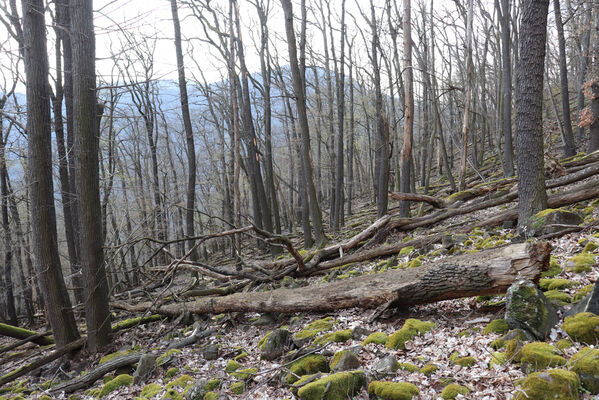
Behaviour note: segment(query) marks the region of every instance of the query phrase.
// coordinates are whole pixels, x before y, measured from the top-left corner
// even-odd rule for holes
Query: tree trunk
[[[85,308],[88,338],[87,343],[89,351],[96,352],[109,343],[111,339],[110,312],[108,306],[108,291],[102,242],[97,236],[102,235],[102,220],[99,187],[98,153],[99,149],[99,130],[98,109],[96,103],[95,47],[92,0],[73,0],[71,6],[71,39],[73,63],[73,128],[75,139],[76,178],[79,190],[79,217],[82,269],[86,278],[84,282]]]
[[[465,82],[464,105],[463,121],[462,128],[462,149],[460,169],[460,182],[459,187],[461,191],[465,190],[466,184],[466,172],[468,152],[468,139],[470,120],[470,114],[471,100],[473,63],[472,58],[472,46],[473,24],[473,0],[469,0],[466,21],[466,73]]]
[[[524,3],[521,12],[520,39],[519,59],[517,64],[516,85],[516,101],[515,116],[517,159],[518,171],[519,215],[518,224],[520,229],[526,231],[531,217],[547,207],[547,196],[545,188],[542,114],[543,102],[543,79],[546,44],[546,32],[549,0],[532,0]]]
[[[510,0],[501,0],[501,8],[499,5],[499,0],[495,0],[495,6],[499,14],[501,30],[501,52],[502,74],[502,92],[503,96],[502,101],[502,119],[501,123],[503,135],[504,176],[509,177],[514,176],[513,151],[512,138],[512,67],[511,52],[512,50],[510,32],[511,15],[510,6]]]
[[[404,48],[404,113],[404,121],[403,144],[400,159],[400,191],[406,193],[410,193],[410,162],[412,150],[414,115],[413,73],[412,62],[411,12],[411,0],[404,0],[403,31],[404,38],[403,42]],[[400,216],[405,217],[409,216],[409,202],[403,201],[400,204]]]
[[[24,29],[27,114],[29,194],[30,193],[32,237],[36,271],[40,278],[42,293],[47,309],[49,321],[59,348],[77,339],[79,335],[64,281],[58,251],[52,170],[50,105],[49,100],[48,65],[43,0],[27,0],[22,2],[23,8],[23,23]]]
[[[345,16],[345,0],[342,0],[341,11],[340,55],[339,68],[339,74],[336,81],[337,87],[337,110],[338,128],[336,158],[337,165],[336,166],[335,207],[333,226],[334,230],[339,230],[344,224],[344,140],[345,108]]]

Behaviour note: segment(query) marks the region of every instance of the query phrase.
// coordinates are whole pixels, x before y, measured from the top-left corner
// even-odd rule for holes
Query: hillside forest
[[[299,399],[304,400],[517,399],[590,399],[599,393],[599,293],[594,284],[599,277],[599,5],[591,0],[36,0],[2,0],[0,8],[0,399]]]

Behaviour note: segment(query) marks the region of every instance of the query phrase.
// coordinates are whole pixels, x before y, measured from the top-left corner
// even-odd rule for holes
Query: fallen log
[[[0,348],[0,354],[2,354],[9,351],[19,347],[27,343],[31,342],[35,342],[35,340],[45,337],[49,337],[49,335],[53,332],[51,331],[47,331],[45,332],[41,332],[33,335],[26,338],[10,344],[6,346]]]
[[[494,294],[505,292],[516,279],[538,280],[540,273],[548,268],[551,245],[541,242],[531,242],[506,246],[449,258],[410,269],[389,271],[382,273],[367,275],[326,284],[315,285],[294,289],[278,289],[264,292],[238,293],[222,297],[203,298],[184,303],[163,305],[151,311],[161,314],[175,316],[185,310],[195,314],[216,314],[226,312],[282,312],[329,311],[357,307],[369,309],[377,307],[388,302],[404,306],[427,303],[468,296]],[[151,302],[133,305],[120,302],[112,302],[113,307],[135,312],[145,311],[152,306]]]
[[[35,343],[41,345],[46,345],[55,344],[54,339],[50,336],[44,336],[39,337],[37,332],[10,325],[2,323],[0,323],[0,335],[4,336],[8,336],[14,338],[23,340],[25,339],[29,339]],[[36,339],[31,337],[36,336]]]
[[[400,201],[404,201],[425,202],[431,205],[435,208],[444,208],[447,206],[444,200],[436,198],[432,196],[421,194],[414,193],[410,193],[390,192],[389,195],[392,199]]]

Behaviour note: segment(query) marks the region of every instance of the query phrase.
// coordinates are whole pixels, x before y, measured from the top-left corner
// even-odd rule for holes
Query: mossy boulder
[[[511,329],[520,329],[530,334],[540,340],[544,340],[549,334],[551,330],[558,322],[558,318],[556,309],[546,297],[536,286],[533,282],[524,280],[516,282],[509,287],[506,294],[507,302],[505,316],[505,320]]]
[[[405,343],[417,336],[425,333],[431,330],[435,325],[434,323],[430,322],[421,321],[417,319],[407,319],[405,322],[403,327],[388,337],[386,344],[387,347],[393,349],[400,349],[405,350]]]
[[[247,368],[245,369],[239,369],[234,372],[233,371],[230,375],[235,378],[241,380],[248,380],[258,373],[258,369],[256,368]]]
[[[441,393],[441,398],[445,400],[453,400],[459,395],[465,395],[469,393],[469,389],[463,386],[456,384],[453,383],[446,386]]]
[[[321,336],[317,338],[313,343],[317,345],[322,345],[333,342],[341,343],[345,342],[350,339],[351,339],[352,335],[352,329],[347,329],[345,330],[337,331],[328,333]]]
[[[363,371],[356,370],[352,371],[339,372],[334,374],[328,375],[307,384],[302,387],[298,390],[298,397],[303,400],[344,400],[350,398],[359,392],[365,383],[365,375]]]
[[[342,350],[335,353],[330,363],[330,369],[334,372],[345,371],[350,370],[354,370],[360,367],[360,362],[356,355],[350,351],[346,350]]]
[[[437,371],[438,367],[436,364],[432,363],[428,363],[419,369],[420,370],[418,371],[427,376],[429,376],[435,372]]]
[[[368,385],[368,393],[375,396],[379,399],[386,400],[410,400],[419,394],[418,388],[413,384],[405,382],[395,382],[373,381]]]
[[[561,351],[548,343],[542,342],[533,342],[527,344],[522,347],[520,360],[522,364],[526,364],[528,370],[537,371],[545,369],[548,367],[554,367],[564,365],[566,364],[566,359],[560,355]]]
[[[173,368],[169,368],[165,374],[165,379],[168,380],[169,380],[179,373],[179,368],[175,367],[171,367]]]
[[[371,343],[380,344],[384,344],[387,342],[388,336],[386,333],[382,332],[375,332],[371,334],[362,342],[363,347]]]
[[[552,369],[547,371],[532,373],[523,381],[518,392],[514,396],[513,400],[579,400],[578,388],[581,383],[578,376],[575,372],[559,369]]]
[[[241,381],[237,382],[234,382],[229,388],[229,389],[233,394],[240,395],[245,391],[245,383]]]
[[[274,360],[280,357],[284,352],[287,346],[289,345],[291,337],[291,333],[285,329],[277,329],[270,332],[258,343],[258,346],[261,351],[261,358],[270,361]]]
[[[164,400],[184,400],[184,398],[177,390],[173,389],[170,389],[166,391],[162,398]]]
[[[539,287],[544,291],[555,290],[561,290],[572,287],[575,283],[570,280],[566,279],[549,279],[540,279],[539,283]]]
[[[397,364],[398,369],[404,370],[412,373],[418,371],[419,369],[420,368],[416,365],[408,362],[403,363],[401,362]]]
[[[506,346],[507,342],[513,339],[519,338],[521,340],[526,340],[526,336],[523,331],[519,329],[514,329],[516,330],[511,330],[503,336],[493,341],[490,345],[494,350],[498,350]]]
[[[301,376],[313,374],[319,372],[329,372],[329,364],[327,358],[320,354],[311,354],[295,361],[288,367],[291,373],[286,376],[286,382],[289,384],[296,382]]]
[[[218,400],[219,398],[219,394],[216,392],[210,391],[205,393],[202,400]]]
[[[555,225],[580,225],[583,221],[581,216],[573,212],[562,209],[546,209],[539,212],[532,217],[526,229],[528,234],[534,236],[558,232],[561,228]]]
[[[485,334],[496,333],[503,334],[509,331],[509,327],[507,323],[504,319],[496,319],[492,321],[484,328],[483,334],[484,333]]]
[[[466,356],[464,357],[460,357],[455,360],[455,364],[459,365],[463,367],[470,367],[476,364],[476,360],[472,357],[470,356]]]
[[[584,388],[594,394],[599,394],[599,349],[584,347],[569,360],[569,369],[577,373],[581,381]]]
[[[563,270],[558,261],[554,256],[550,256],[550,263],[549,268],[548,270],[541,273],[541,277],[544,278],[550,278],[555,276],[563,272]]]
[[[156,358],[156,365],[159,366],[164,366],[171,362],[175,355],[180,354],[181,354],[181,350],[177,349],[172,349],[170,350],[169,350],[163,354]]]
[[[583,286],[582,288],[578,289],[572,298],[572,303],[576,303],[580,301],[584,298],[589,294],[591,293],[594,287],[594,283],[589,285]]]
[[[241,368],[241,364],[238,362],[234,360],[230,360],[225,367],[225,372],[230,373],[235,371]]]
[[[588,253],[583,252],[574,256],[570,258],[566,262],[566,268],[571,271],[578,273],[589,272],[596,263],[596,258],[594,254]]]
[[[334,322],[332,317],[326,317],[326,318],[317,320],[307,325],[300,331],[293,335],[292,339],[296,346],[301,347],[320,334],[327,331],[331,330]]]
[[[563,306],[568,305],[571,303],[571,297],[567,294],[558,290],[550,290],[546,292],[545,291],[545,296],[555,304],[559,306]]]
[[[141,397],[143,398],[150,399],[157,395],[162,389],[162,386],[159,385],[155,383],[151,383],[145,386],[144,386],[141,392]]]
[[[523,341],[518,338],[510,340],[506,343],[505,355],[506,359],[510,362],[520,362],[521,358],[521,352],[523,345]]]
[[[492,352],[491,355],[491,359],[489,363],[489,367],[491,368],[495,365],[504,365],[507,361],[506,356],[504,352]]]
[[[126,386],[130,386],[133,382],[133,376],[126,374],[121,374],[116,377],[105,384],[101,389],[98,395],[99,398],[103,397],[107,395],[118,388]]]
[[[588,312],[584,312],[575,315],[566,317],[562,325],[562,329],[575,341],[588,344],[596,344],[599,339],[599,316]]]

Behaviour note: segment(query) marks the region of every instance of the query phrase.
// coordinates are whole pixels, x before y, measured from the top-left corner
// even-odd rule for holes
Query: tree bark
[[[530,0],[524,2],[521,11],[521,20],[519,42],[520,46],[519,50],[520,58],[517,63],[515,120],[518,175],[519,213],[518,224],[520,229],[526,232],[530,217],[547,207],[547,196],[545,188],[542,115],[543,103],[543,79],[546,44],[546,32],[549,0]]]
[[[513,151],[512,138],[512,67],[511,52],[512,50],[510,32],[511,15],[510,6],[510,0],[501,0],[501,8],[499,5],[499,0],[495,0],[495,6],[498,11],[501,30],[501,52],[502,74],[502,119],[501,123],[503,135],[504,177],[510,177],[514,175]]]
[[[102,234],[102,220],[99,187],[99,165],[98,161],[99,145],[99,130],[98,109],[96,103],[95,44],[93,20],[93,0],[73,0],[71,4],[71,39],[73,63],[73,128],[75,139],[76,180],[79,188],[79,217],[81,252],[81,260],[84,276],[85,311],[88,337],[87,342],[90,352],[97,352],[111,341],[110,312],[108,306],[108,291],[102,243],[97,237]]]
[[[410,0],[404,0],[403,31],[404,38],[403,42],[404,50],[404,121],[403,144],[400,157],[400,191],[406,193],[410,193],[410,162],[412,150],[414,115],[413,73],[412,62],[411,12]],[[409,217],[409,203],[403,200],[400,204],[400,217]]]

